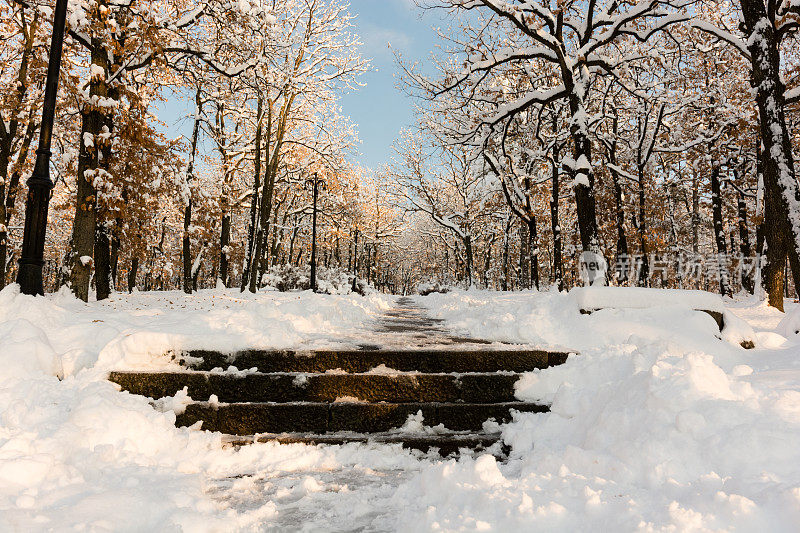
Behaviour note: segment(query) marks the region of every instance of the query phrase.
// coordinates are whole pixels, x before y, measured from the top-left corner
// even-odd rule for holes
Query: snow
[[[784,95],[785,99],[788,100],[793,100],[800,99],[800,87],[796,87],[794,88],[786,91]]]
[[[717,295],[701,290],[655,289],[634,287],[580,287],[569,292],[576,300],[581,309],[588,310],[594,310],[606,308],[634,308],[638,309],[671,306],[681,306],[689,309],[724,312],[724,305],[722,299]]]
[[[780,334],[788,338],[793,338],[799,334],[800,334],[800,308],[796,308],[785,316],[777,326],[776,331]]]
[[[565,365],[524,375],[516,390],[518,398],[552,402],[551,413],[517,414],[513,423],[499,427],[512,452],[505,463],[485,454],[445,460],[387,445],[356,444],[320,447],[263,443],[237,449],[222,447],[222,435],[174,427],[175,414],[189,401],[185,391],[155,402],[122,392],[105,379],[110,368],[169,369],[173,364],[163,352],[201,346],[218,349],[321,346],[342,338],[364,338],[364,328],[390,306],[391,298],[268,292],[251,295],[232,290],[212,290],[189,296],[176,292],[115,295],[107,302],[83,304],[65,292],[36,298],[21,295],[15,285],[0,293],[0,530],[255,531],[277,529],[300,530],[443,531],[467,530],[626,531],[795,531],[800,518],[800,345],[791,325],[780,328],[781,314],[754,300],[724,300],[724,311],[755,331],[757,348],[749,351],[720,337],[715,320],[682,304],[657,305],[601,310],[582,316],[577,293],[457,291],[416,298],[454,331],[494,340],[576,350]],[[434,433],[418,415],[410,418],[406,429]],[[787,301],[791,323],[799,306]]]
[[[409,415],[404,425],[396,430],[397,433],[405,433],[429,435],[446,434],[449,430],[442,424],[433,427],[425,425],[424,415],[421,410],[415,414]]]
[[[91,79],[104,79],[106,74],[105,70],[102,66],[94,64],[90,64],[90,70],[89,74]]]
[[[581,174],[576,174],[572,184],[573,187],[581,186],[586,187],[590,187],[590,183],[588,175],[583,173],[579,173]]]

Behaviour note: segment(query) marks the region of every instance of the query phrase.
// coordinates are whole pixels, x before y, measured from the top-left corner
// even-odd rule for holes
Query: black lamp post
[[[306,180],[306,186],[313,188],[313,203],[312,226],[312,243],[311,266],[311,288],[315,293],[317,290],[316,275],[316,238],[317,216],[317,209],[318,193],[320,188],[324,189],[326,186],[324,179],[319,178],[317,173],[314,173],[312,177]]]
[[[57,0],[53,25],[53,29],[40,131],[40,137],[34,170],[27,182],[28,190],[22,251],[17,279],[22,293],[30,295],[40,295],[44,294],[42,273],[44,248],[50,195],[53,185],[50,175],[50,150],[65,29],[67,6],[68,0]]]
[[[357,289],[358,271],[359,266],[358,261],[358,242],[359,230],[356,226],[355,232],[354,243],[354,249],[353,253],[354,257],[354,268],[353,272],[354,276],[352,284],[352,291],[356,292]]]
[[[366,256],[366,281],[368,285],[371,278],[371,270],[372,264],[371,264],[373,244],[368,242],[364,244],[364,249]]]

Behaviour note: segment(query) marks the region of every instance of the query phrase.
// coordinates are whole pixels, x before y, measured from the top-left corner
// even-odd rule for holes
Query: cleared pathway
[[[175,422],[186,427],[201,420],[203,428],[226,433],[228,444],[238,446],[260,441],[330,445],[357,443],[370,447],[356,453],[386,453],[376,445],[393,445],[428,452],[425,461],[443,455],[484,451],[502,456],[505,452],[495,425],[486,425],[487,420],[508,421],[514,411],[541,412],[549,410],[545,405],[517,401],[513,390],[520,373],[564,363],[568,354],[469,338],[452,333],[443,320],[431,317],[418,298],[397,298],[395,306],[378,319],[359,337],[332,339],[334,348],[290,351],[248,350],[232,354],[195,350],[183,354],[186,371],[161,373],[114,372],[110,379],[129,391],[156,399],[172,395],[186,387],[193,401]],[[391,520],[394,488],[414,474],[416,466],[396,468],[387,460],[384,467],[344,466],[314,470],[313,479],[325,489],[312,499],[294,496],[308,482],[310,471],[255,472],[245,480],[235,477],[223,477],[210,481],[208,491],[217,499],[239,509],[260,508],[266,500],[276,502],[276,513],[268,530],[296,530],[323,512],[328,531],[391,531],[397,525]],[[209,371],[230,366],[258,371],[245,375]],[[363,492],[370,493],[370,505],[364,505]],[[420,414],[427,429],[418,427]],[[210,403],[213,394],[219,401]]]

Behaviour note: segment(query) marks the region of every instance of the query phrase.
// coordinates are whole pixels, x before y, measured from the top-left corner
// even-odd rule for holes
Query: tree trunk
[[[492,251],[492,247],[495,240],[495,236],[494,235],[490,241],[487,244],[483,268],[483,284],[485,289],[489,289],[490,285],[489,276],[491,268]]]
[[[7,178],[11,144],[10,140],[3,143],[2,151],[0,149],[0,289],[4,288],[6,284],[6,271],[8,240],[8,228],[9,218],[6,208],[6,195],[12,196],[15,193],[11,187],[6,191],[6,176]]]
[[[282,228],[278,232],[277,217],[277,213],[276,211],[272,229],[272,243],[269,262],[270,267],[277,265],[284,250],[285,232]],[[283,226],[286,226],[288,218],[288,213],[283,216]]]
[[[274,190],[274,176],[271,166],[268,161],[265,177],[262,185],[262,189],[260,202],[258,231],[256,238],[255,259],[254,261],[257,266],[258,276],[259,280],[269,268],[267,257],[270,222],[272,211],[273,196]],[[250,279],[250,288],[251,292],[255,292],[257,278]]]
[[[787,255],[786,249],[788,245],[783,238],[773,234],[772,242],[766,244],[766,263],[762,270],[762,284],[768,296],[769,305],[783,312],[784,274],[784,267]],[[764,228],[765,239],[769,232],[766,227],[770,222],[765,221]]]
[[[558,164],[558,148],[554,146],[553,152],[552,181],[552,193],[550,201],[551,223],[551,228],[553,236],[553,269],[551,275],[551,280],[557,287],[559,291],[564,291],[564,279],[562,253],[563,245],[563,238],[559,219],[560,179],[560,174]]]
[[[629,264],[630,260],[625,223],[625,214],[622,188],[618,174],[615,170],[610,170],[614,189],[615,207],[615,215],[617,230],[617,244],[616,248],[617,254],[617,283],[624,283],[628,281],[629,277]]]
[[[95,274],[96,296],[98,301],[106,300],[110,295],[111,289],[111,270],[109,212],[106,207],[98,205],[97,212],[95,239]],[[110,167],[112,147],[110,137],[100,143],[96,138],[95,143],[100,145],[96,147],[99,151],[98,168],[106,171],[106,176],[110,176]],[[114,128],[113,114],[107,113],[104,117],[104,127],[103,131],[109,134],[113,134]],[[108,97],[115,102],[119,99],[118,89],[108,88]]]
[[[108,228],[102,223],[97,226],[94,249],[95,265],[95,281],[97,300],[100,301],[106,299],[110,296],[111,289],[110,280],[111,267],[110,250],[110,242]]]
[[[726,235],[724,229],[720,177],[720,168],[716,163],[712,169],[711,178],[712,202],[712,210],[714,229],[714,234],[717,250],[719,274],[719,285],[721,296],[731,295],[728,277],[727,264],[727,252]]]
[[[131,293],[136,286],[136,281],[139,265],[139,257],[132,257],[130,267],[128,274],[128,292]]]
[[[766,204],[772,206],[765,209],[766,216],[773,219],[763,225],[767,246],[767,262],[778,261],[776,265],[766,265],[763,279],[765,288],[769,293],[769,303],[779,309],[783,309],[782,294],[782,267],[787,251],[796,259],[800,244],[800,218],[800,191],[795,174],[791,142],[785,118],[785,86],[781,78],[780,36],[776,33],[775,24],[770,17],[775,13],[768,13],[763,0],[741,0],[742,18],[752,63],[751,82],[756,91],[756,100],[759,109],[761,136],[763,147],[763,174]],[[796,285],[800,279],[800,272],[793,272]]]
[[[700,210],[699,178],[696,170],[694,170],[692,180],[692,211],[691,215],[692,225],[692,251],[696,256],[699,252],[699,231],[701,223]]]
[[[119,261],[119,252],[121,244],[118,234],[121,228],[121,220],[116,218],[115,225],[116,231],[112,232],[111,243],[111,251],[110,255],[111,267],[111,287],[112,291],[117,290],[118,271]]]
[[[217,285],[221,284],[228,288],[229,284],[229,248],[231,228],[231,216],[230,211],[231,207],[230,194],[232,176],[229,164],[226,138],[224,106],[218,103],[216,118],[216,124],[218,139],[218,147],[222,161],[223,181],[219,204],[221,209],[220,228],[220,247],[219,264],[217,274]]]
[[[272,215],[273,199],[276,179],[279,169],[280,157],[288,114],[294,98],[290,97],[284,107],[279,122],[276,127],[274,147],[271,153],[269,146],[273,132],[273,124],[272,103],[267,107],[266,152],[265,176],[263,180],[259,214],[259,231],[256,242],[256,262],[259,266],[258,278],[260,279],[269,267],[267,259],[269,232],[269,223]],[[292,258],[290,251],[289,257],[290,263]],[[254,284],[251,280],[251,292]]]
[[[0,116],[0,168],[0,289],[5,288],[8,260],[8,228],[19,185],[21,170],[26,160],[31,142],[39,127],[32,115],[33,109],[28,115],[28,125],[19,145],[18,131],[29,84],[28,74],[33,50],[36,42],[41,15],[39,11],[34,10],[32,15],[21,14],[22,18],[32,17],[27,23],[23,23],[22,32],[24,39],[19,65],[16,75],[16,94],[8,95],[10,99],[7,116]],[[12,150],[17,152],[16,164],[9,178],[11,168]]]
[[[617,263],[615,268],[617,281],[619,283],[625,283],[629,280],[630,260],[626,231],[626,227],[624,205],[624,197],[619,173],[609,165],[609,171],[611,176],[614,191],[615,209],[615,219],[617,231],[616,259]],[[612,129],[613,141],[608,148],[608,159],[611,164],[616,167],[617,163],[616,155],[618,132],[618,117],[615,113]]]
[[[577,90],[573,89],[570,94],[571,130],[574,152],[575,167],[566,169],[570,172],[573,181],[576,204],[576,212],[582,250],[595,254],[598,261],[603,257],[599,242],[596,209],[595,186],[595,177],[592,166],[592,153],[587,121],[587,114],[584,100],[585,94],[581,96]],[[588,71],[582,71],[575,83],[589,87]],[[590,281],[592,285],[607,285],[607,278],[602,275]]]
[[[192,275],[191,271],[192,267],[191,248],[190,236],[189,231],[191,226],[192,210],[192,204],[191,193],[189,193],[190,196],[184,209],[184,230],[182,238],[182,252],[183,274],[183,289],[186,294],[191,294],[193,290]]]
[[[297,221],[295,217],[295,227],[293,227],[289,245],[288,254],[288,262],[291,266],[293,263],[293,257],[296,240],[300,229],[296,225]]]
[[[668,200],[670,231],[670,249],[673,259],[673,268],[676,280],[677,288],[683,289],[683,278],[682,259],[679,246],[678,229],[676,219],[676,199],[678,187],[677,183],[673,182],[668,185]]]
[[[20,173],[15,171],[12,175],[7,189],[5,191],[5,199],[0,190],[0,289],[6,286],[6,275],[9,269],[9,263],[7,254],[8,246],[8,235],[7,228],[10,223],[20,180]],[[0,178],[0,188],[4,186]]]
[[[510,252],[510,235],[512,224],[512,219],[510,214],[507,219],[504,235],[503,250],[503,276],[501,282],[501,291],[508,291],[510,287],[510,270],[509,266]]]
[[[201,88],[198,87],[195,97],[196,109],[191,141],[191,147],[189,163],[187,169],[187,203],[184,209],[184,218],[182,242],[183,284],[183,289],[186,294],[191,294],[196,286],[196,280],[193,275],[192,269],[193,265],[191,254],[191,241],[190,232],[192,216],[193,204],[191,185],[194,179],[194,171],[200,127],[200,119],[202,112],[202,97]]]
[[[255,137],[255,142],[254,181],[250,213],[250,224],[248,234],[248,243],[246,256],[241,285],[241,292],[248,288],[248,284],[252,287],[251,292],[255,292],[255,283],[249,283],[250,275],[254,268],[253,261],[253,255],[255,251],[255,243],[259,193],[260,187],[261,163],[262,114],[263,106],[263,100],[260,94],[257,101],[257,125]]]
[[[740,192],[738,198],[738,221],[740,241],[740,250],[741,256],[740,261],[741,281],[742,287],[752,295],[754,292],[753,276],[748,264],[752,253],[751,248],[748,226],[747,207],[746,200],[744,194]]]
[[[357,284],[359,269],[358,244],[359,231],[356,227],[354,239],[354,248],[353,255],[354,259],[353,266],[353,273],[354,275],[352,285],[352,291],[356,292],[357,288]]]
[[[348,243],[348,253],[347,270],[348,272],[352,272],[353,260],[353,252],[352,243]]]
[[[273,211],[272,223],[271,230],[272,234],[270,250],[268,261],[265,262],[267,266],[274,266],[277,262],[277,255],[280,249],[280,242],[278,236],[278,211],[279,205],[276,205]],[[285,227],[288,216],[288,208],[286,213],[283,218],[283,224]],[[283,231],[281,231],[281,241],[283,238]]]
[[[537,290],[540,288],[539,265],[539,256],[538,235],[537,222],[535,216],[531,213],[530,217],[527,222],[529,243],[528,247],[529,257],[530,273],[531,287]]]
[[[649,250],[647,244],[647,226],[646,205],[645,184],[644,182],[645,170],[644,166],[639,165],[638,170],[638,184],[639,214],[638,228],[640,240],[640,245],[641,261],[638,280],[638,285],[642,287],[649,287],[650,279],[650,271]]]
[[[520,241],[519,263],[520,273],[520,286],[524,289],[531,289],[531,280],[530,276],[531,270],[530,261],[531,255],[530,250],[531,240],[529,234],[529,228],[526,222],[520,217],[519,235]]]
[[[73,224],[72,239],[74,250],[71,277],[71,288],[76,297],[87,302],[88,298],[94,251],[96,224],[96,191],[94,185],[94,176],[98,167],[100,148],[98,144],[100,133],[105,120],[102,109],[83,102],[82,119],[77,175],[77,185],[76,206]],[[104,74],[108,69],[108,53],[96,37],[92,42],[91,62],[101,67]],[[108,96],[108,88],[104,77],[94,76],[90,83],[89,97],[105,98]]]
[[[220,257],[218,275],[218,279],[225,287],[229,287],[229,248],[231,229],[230,213],[223,213],[221,221],[220,248]]]

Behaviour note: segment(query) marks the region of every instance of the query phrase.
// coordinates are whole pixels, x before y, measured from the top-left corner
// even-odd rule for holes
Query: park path
[[[421,305],[417,299],[409,297],[399,297],[395,302],[395,306],[387,311],[372,324],[366,334],[367,336],[356,343],[358,348],[365,351],[396,348],[445,348],[472,349],[494,343],[486,340],[477,339],[455,334],[446,327],[445,320],[430,316],[428,309]]]
[[[496,424],[509,422],[517,412],[546,413],[548,405],[518,400],[515,387],[520,375],[566,362],[567,354],[470,338],[452,331],[443,319],[432,317],[422,297],[397,297],[386,311],[344,337],[331,330],[308,345],[295,350],[248,350],[233,354],[211,351],[189,352],[185,370],[174,372],[113,372],[110,379],[129,392],[152,398],[166,398],[184,389],[192,399],[176,417],[176,425],[190,427],[202,422],[202,429],[224,433],[223,442],[237,446],[259,441],[326,445],[326,449],[297,450],[298,457],[331,454],[323,461],[284,463],[231,476],[221,472],[206,479],[206,490],[212,498],[242,512],[262,509],[266,500],[274,503],[265,531],[299,530],[313,521],[317,529],[337,531],[393,531],[397,525],[393,519],[399,512],[396,489],[445,455],[491,453],[503,458],[507,452]],[[228,374],[210,372],[231,363],[255,372]],[[422,452],[412,456],[400,451],[397,445]],[[361,444],[357,447],[338,448],[350,444]]]

